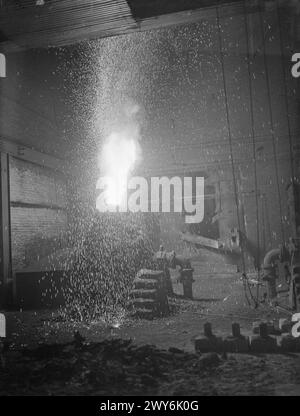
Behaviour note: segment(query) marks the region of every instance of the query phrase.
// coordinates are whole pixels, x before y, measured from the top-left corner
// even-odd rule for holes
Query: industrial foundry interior
[[[300,314],[300,223],[299,73],[293,72],[293,55],[300,51],[300,0],[197,0],[86,0],[1,0],[0,5],[0,206],[0,313],[0,395],[106,395],[267,395],[300,394],[300,338],[295,333]]]

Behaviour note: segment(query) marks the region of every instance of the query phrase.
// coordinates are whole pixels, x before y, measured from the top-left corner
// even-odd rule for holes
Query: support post
[[[9,154],[1,152],[0,155],[0,307],[4,308],[12,303],[12,287],[13,289],[12,280],[11,257],[11,242],[10,211],[9,172]]]

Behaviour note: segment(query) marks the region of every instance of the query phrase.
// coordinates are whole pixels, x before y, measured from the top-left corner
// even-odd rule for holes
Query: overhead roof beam
[[[21,145],[11,141],[6,140],[0,137],[0,153],[8,154],[15,157],[29,162],[35,164],[52,169],[52,170],[60,172],[66,174],[70,174],[71,170],[70,166],[66,160],[59,159],[50,155],[35,150],[25,146]]]
[[[0,10],[0,50],[4,52],[12,52],[31,48],[63,46],[80,42],[80,41],[106,37],[140,31],[204,20],[214,17],[216,5],[220,6],[222,15],[232,15],[244,13],[243,2],[236,0],[201,0],[171,0],[115,0],[88,0],[84,1],[78,0],[45,0],[44,6],[36,6],[36,2],[28,0],[21,3],[23,7],[17,6],[18,2],[2,2],[3,6]],[[258,10],[257,2],[247,2],[249,10]]]

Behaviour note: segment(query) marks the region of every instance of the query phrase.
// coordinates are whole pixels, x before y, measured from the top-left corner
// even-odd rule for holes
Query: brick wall
[[[13,158],[11,158],[10,169],[11,225],[12,263],[13,271],[18,271],[27,268],[36,263],[44,257],[61,248],[63,244],[63,236],[67,226],[66,201],[66,186],[64,178],[59,174],[49,169]]]

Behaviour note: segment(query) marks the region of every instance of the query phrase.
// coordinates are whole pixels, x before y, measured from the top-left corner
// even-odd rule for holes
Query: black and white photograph
[[[144,411],[205,413],[201,405],[205,396],[300,396],[300,0],[0,0],[0,396],[86,396],[93,397],[94,411],[84,411],[89,416],[116,411],[127,414]]]

